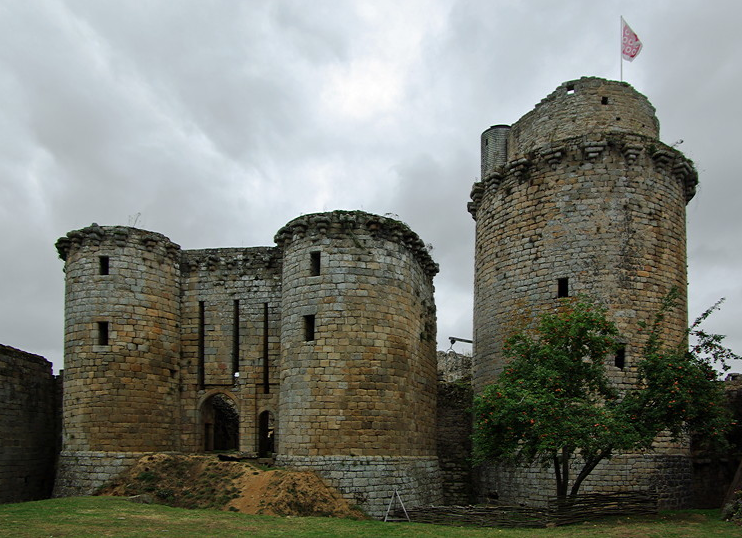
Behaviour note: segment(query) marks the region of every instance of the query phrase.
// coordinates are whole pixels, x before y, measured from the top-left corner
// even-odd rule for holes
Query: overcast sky
[[[739,0],[659,1],[374,0],[210,1],[0,0],[0,343],[45,356],[61,369],[63,341],[63,264],[53,247],[57,237],[90,224],[136,226],[163,233],[185,249],[271,245],[279,227],[303,213],[349,208],[397,216],[434,247],[432,254],[442,269],[435,280],[440,347],[446,348],[448,335],[471,338],[474,223],[466,209],[470,187],[479,174],[479,135],[492,124],[514,122],[563,82],[585,76],[619,79],[619,21],[622,14],[643,41],[644,49],[633,63],[624,63],[624,78],[656,106],[664,143],[685,142],[678,148],[696,163],[700,176],[699,192],[688,206],[690,318],[723,296],[728,301],[706,326],[727,335],[727,343],[742,354],[742,247],[740,162],[742,6]]]

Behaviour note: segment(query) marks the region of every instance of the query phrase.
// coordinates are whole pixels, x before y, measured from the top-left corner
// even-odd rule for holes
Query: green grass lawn
[[[306,518],[257,516],[211,510],[189,510],[157,505],[138,504],[117,497],[78,497],[14,504],[0,505],[0,536],[25,537],[102,537],[107,536],[130,537],[172,536],[180,538],[191,537],[252,536],[330,537],[334,536],[377,537],[517,537],[604,536],[628,538],[651,537],[663,537],[742,536],[742,528],[719,520],[718,511],[711,510],[668,512],[652,517],[628,517],[548,529],[532,529],[466,528],[407,523],[385,523],[377,521],[359,521],[311,517]]]

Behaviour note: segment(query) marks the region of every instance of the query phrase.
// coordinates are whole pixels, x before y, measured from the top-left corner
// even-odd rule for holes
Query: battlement
[[[69,256],[84,246],[89,247],[98,247],[106,243],[122,248],[131,245],[138,245],[148,251],[161,253],[175,262],[179,257],[180,247],[162,234],[131,227],[119,226],[100,226],[94,223],[83,229],[71,231],[56,241],[55,246],[60,258],[66,262]]]
[[[565,82],[510,127],[506,125],[495,125],[482,133],[482,177],[509,162],[517,160],[528,154],[546,147],[557,145],[563,140],[576,137],[620,133],[639,135],[654,141],[659,140],[659,122],[655,115],[655,109],[646,97],[635,90],[627,83],[592,77],[584,77],[577,80]]]
[[[698,181],[698,174],[692,161],[688,159],[678,150],[650,137],[626,133],[615,133],[605,134],[596,133],[565,139],[536,148],[501,166],[492,168],[483,176],[481,181],[474,183],[470,195],[471,201],[467,207],[475,220],[482,198],[486,192],[495,191],[507,185],[509,181],[526,181],[535,170],[547,170],[556,171],[562,167],[587,165],[592,168],[603,159],[611,160],[615,165],[627,168],[638,166],[648,167],[657,173],[680,183],[683,189],[686,203],[694,197]]]
[[[337,238],[343,236],[350,237],[357,241],[359,236],[370,236],[375,239],[380,238],[395,242],[410,250],[427,275],[432,278],[439,270],[438,264],[433,261],[428,248],[421,238],[405,224],[397,220],[360,211],[334,211],[330,212],[305,215],[292,220],[279,230],[274,239],[278,247],[284,247],[294,240],[310,236]]]
[[[262,269],[280,269],[282,252],[278,247],[250,247],[248,248],[219,248],[182,251],[181,260],[181,272],[185,275],[195,271],[208,272],[220,271],[227,274],[241,275],[252,274]]]

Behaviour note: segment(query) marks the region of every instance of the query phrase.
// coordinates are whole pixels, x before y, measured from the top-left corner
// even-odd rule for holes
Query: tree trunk
[[[557,498],[566,500],[569,482],[569,463],[571,452],[567,447],[561,449],[561,455],[553,454],[553,461],[557,487]]]
[[[576,496],[583,481],[594,469],[598,463],[607,457],[611,455],[611,448],[607,448],[596,455],[587,459],[581,471],[575,481],[570,491],[570,497],[574,497]]]

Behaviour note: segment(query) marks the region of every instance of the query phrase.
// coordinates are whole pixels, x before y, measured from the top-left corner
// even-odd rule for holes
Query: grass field
[[[666,512],[654,517],[618,518],[571,526],[547,529],[462,528],[410,523],[385,523],[377,521],[356,521],[343,519],[255,516],[211,510],[189,510],[157,505],[138,504],[117,497],[78,497],[14,504],[0,505],[0,536],[25,537],[140,537],[163,536],[208,538],[213,537],[266,536],[315,537],[351,536],[356,537],[503,537],[619,537],[626,538],[655,537],[670,538],[675,537],[742,536],[742,528],[719,520],[719,513],[713,510]]]

